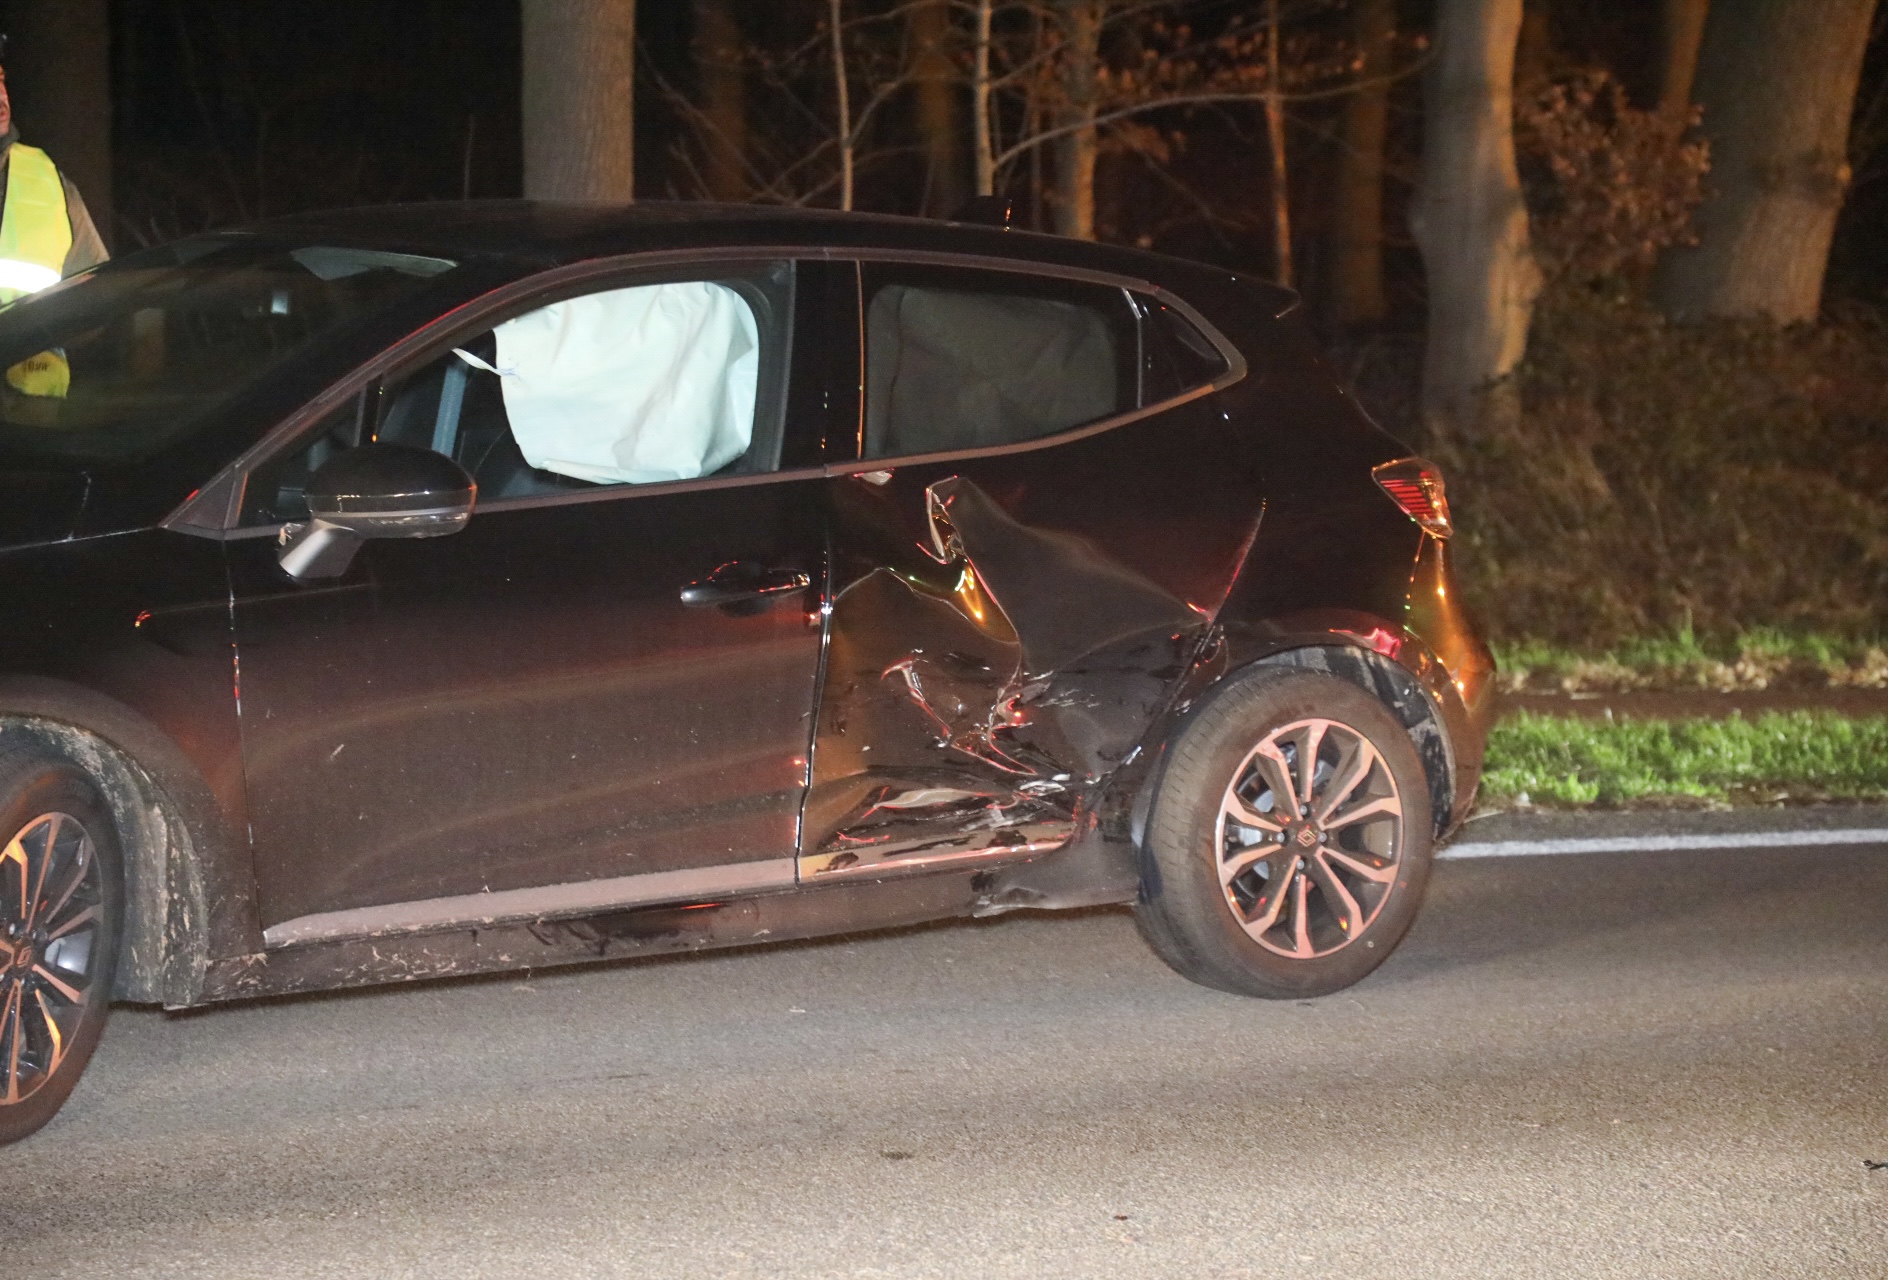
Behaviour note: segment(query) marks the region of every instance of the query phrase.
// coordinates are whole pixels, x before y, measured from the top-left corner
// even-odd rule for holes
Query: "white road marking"
[[[1438,851],[1438,859],[1533,856],[1614,852],[1650,852],[1799,847],[1864,844],[1888,844],[1888,828],[1861,828],[1853,829],[1807,829],[1761,832],[1603,837],[1461,842]]]

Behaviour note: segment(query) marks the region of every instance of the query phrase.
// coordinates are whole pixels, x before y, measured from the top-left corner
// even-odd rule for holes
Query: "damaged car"
[[[1443,477],[1361,412],[1319,356],[1290,292],[1221,269],[1055,237],[915,219],[696,206],[570,207],[510,202],[317,214],[134,253],[0,310],[0,610],[0,1141],[33,1133],[69,1095],[117,999],[166,1007],[787,939],[1010,911],[1128,903],[1153,950],[1191,980],[1262,997],[1310,997],[1355,983],[1388,956],[1418,911],[1435,846],[1467,813],[1479,778],[1493,667],[1454,590]]]

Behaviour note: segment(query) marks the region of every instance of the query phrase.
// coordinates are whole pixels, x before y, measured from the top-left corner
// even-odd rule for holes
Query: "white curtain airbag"
[[[758,328],[749,306],[733,289],[714,283],[684,282],[621,289],[562,301],[505,323],[494,329],[496,369],[513,435],[528,466],[597,483],[645,483],[694,478],[714,472],[747,452],[752,436],[759,358]]]

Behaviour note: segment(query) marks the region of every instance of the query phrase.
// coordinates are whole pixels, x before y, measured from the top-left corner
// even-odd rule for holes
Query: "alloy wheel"
[[[0,1105],[22,1102],[55,1076],[76,1036],[79,1024],[93,1000],[109,996],[93,989],[104,909],[102,877],[93,841],[83,824],[68,814],[53,812],[31,818],[0,850]]]
[[[1246,754],[1224,791],[1216,824],[1217,877],[1227,905],[1245,932],[1267,950],[1294,959],[1313,959],[1343,949],[1363,934],[1389,899],[1404,844],[1402,799],[1394,775],[1378,749],[1360,731],[1334,719],[1306,718],[1272,730]]]

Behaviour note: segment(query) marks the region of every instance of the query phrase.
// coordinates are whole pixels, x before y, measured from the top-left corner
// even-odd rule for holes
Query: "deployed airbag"
[[[745,454],[752,438],[759,360],[758,330],[751,308],[735,290],[712,282],[681,282],[620,289],[559,302],[499,325],[494,331],[496,362],[507,416],[523,458],[532,467],[597,483],[646,483],[694,478],[717,471]],[[468,363],[483,363],[462,352]]]

